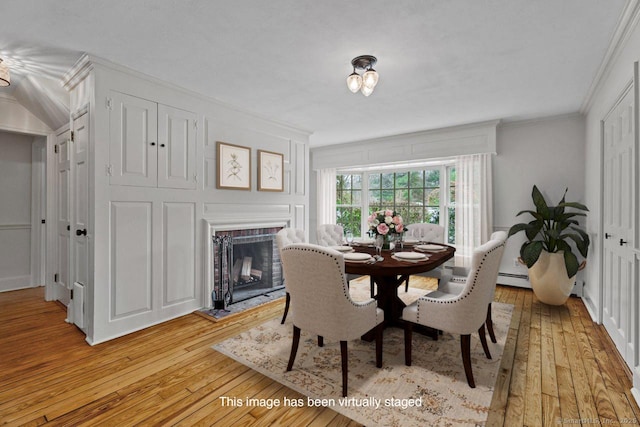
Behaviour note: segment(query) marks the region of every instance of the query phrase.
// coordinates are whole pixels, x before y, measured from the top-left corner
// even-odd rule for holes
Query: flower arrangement
[[[381,210],[373,213],[368,217],[369,233],[375,235],[380,235],[387,236],[390,234],[402,234],[405,230],[402,217],[392,210]]]

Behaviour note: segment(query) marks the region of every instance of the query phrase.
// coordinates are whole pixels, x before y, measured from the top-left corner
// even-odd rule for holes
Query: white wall
[[[577,115],[552,117],[540,120],[508,123],[500,126],[497,133],[497,147],[498,155],[494,157],[493,168],[494,203],[494,229],[507,231],[509,227],[516,223],[530,221],[530,215],[515,216],[520,210],[533,209],[531,194],[532,187],[536,184],[549,204],[556,204],[568,187],[567,201],[585,202],[584,187],[585,165],[584,120],[582,116]],[[509,239],[503,257],[500,272],[521,275],[527,275],[527,267],[513,263],[519,255],[520,247],[525,239],[523,232]],[[511,283],[504,277],[500,277],[499,283],[524,285],[526,283]]]
[[[31,242],[31,196],[32,192],[31,179],[32,143],[35,137],[7,132],[0,132],[0,188],[0,291],[24,288],[31,286],[31,258],[30,254]]]

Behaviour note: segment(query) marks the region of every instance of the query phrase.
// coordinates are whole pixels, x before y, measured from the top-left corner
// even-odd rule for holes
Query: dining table
[[[406,305],[398,296],[398,288],[410,275],[422,273],[432,270],[454,257],[455,248],[445,244],[430,242],[416,242],[414,243],[404,243],[403,247],[395,250],[382,250],[381,254],[382,260],[373,262],[353,262],[345,259],[345,270],[346,274],[369,275],[377,286],[376,298],[378,307],[384,311],[385,316],[384,327],[395,326],[402,326],[402,312]],[[418,252],[417,247],[426,244],[432,247],[438,246],[442,249],[431,252],[424,252],[426,259],[399,259],[398,252]],[[376,253],[376,248],[368,244],[353,244],[352,249],[357,253],[366,253],[374,257]],[[437,336],[431,331],[426,331],[426,333],[437,340]],[[368,340],[373,338],[366,335],[362,338]]]

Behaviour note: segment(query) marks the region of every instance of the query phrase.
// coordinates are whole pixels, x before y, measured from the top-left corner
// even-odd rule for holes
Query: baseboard
[[[31,275],[26,275],[24,276],[20,276],[5,278],[0,278],[0,292],[10,291],[35,287],[31,283]]]
[[[631,389],[631,393],[635,400],[636,404],[640,406],[640,392],[636,387],[632,387]]]

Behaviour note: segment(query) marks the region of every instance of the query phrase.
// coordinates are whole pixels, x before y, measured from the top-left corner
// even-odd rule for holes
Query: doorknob
[[[86,236],[87,234],[87,229],[81,229],[83,230],[77,229],[76,232],[76,236],[82,236],[82,235]]]
[[[612,237],[612,235],[607,233],[605,233],[605,239],[610,239],[608,238]]]
[[[620,246],[624,245],[622,244],[627,244],[627,241],[625,241],[621,238],[619,242]]]
[[[155,146],[157,144],[155,142],[151,142],[150,144],[151,146]]]

